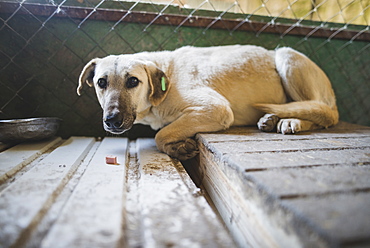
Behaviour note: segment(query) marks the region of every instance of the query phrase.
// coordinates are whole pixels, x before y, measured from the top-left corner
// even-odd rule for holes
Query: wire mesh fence
[[[101,122],[101,111],[93,91],[89,88],[81,98],[75,94],[79,73],[86,62],[95,57],[101,57],[111,54],[132,53],[144,51],[172,50],[185,45],[202,46],[210,46],[232,44],[251,44],[263,46],[270,49],[285,46],[290,46],[304,53],[322,67],[331,80],[337,96],[337,102],[342,120],[370,126],[370,101],[368,97],[370,93],[370,34],[369,30],[370,12],[370,1],[329,0],[253,1],[242,0],[230,1],[208,0],[204,1],[188,0],[133,2],[100,0],[63,0],[53,1],[39,0],[32,0],[0,2],[0,119],[48,116],[56,116],[65,120],[60,132],[61,136],[80,135],[105,136]],[[154,133],[147,128],[137,127],[127,134],[131,137],[150,136]]]
[[[350,24],[367,25],[369,16],[368,1],[338,0],[323,0],[319,1],[307,0],[277,0],[273,1],[251,0],[241,0],[237,1],[233,0],[215,0],[211,1],[197,0],[148,0],[144,2],[152,3],[175,4],[183,8],[200,9],[204,9],[214,11],[219,11],[239,13],[267,16],[275,18],[279,17],[290,18],[298,20],[309,20],[323,22],[333,22]]]

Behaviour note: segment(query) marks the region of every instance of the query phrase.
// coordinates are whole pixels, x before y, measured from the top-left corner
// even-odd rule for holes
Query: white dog
[[[257,126],[264,131],[276,131],[285,134],[332,126],[338,122],[338,113],[334,94],[329,80],[323,71],[304,55],[290,48],[282,48],[272,51],[256,46],[236,46],[229,46],[202,48],[184,47],[174,51],[146,52],[129,55],[119,55],[93,59],[84,67],[79,79],[78,91],[79,96],[84,82],[91,86],[95,86],[97,96],[103,111],[104,128],[108,131],[117,134],[123,133],[137,123],[148,124],[155,130],[160,129],[155,138],[158,149],[173,157],[184,160],[194,157],[198,151],[194,137],[197,132],[211,132],[226,129],[231,126],[254,125],[258,122]]]

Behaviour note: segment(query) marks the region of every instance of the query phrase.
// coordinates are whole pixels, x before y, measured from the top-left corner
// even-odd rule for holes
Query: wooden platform
[[[333,129],[295,135],[263,133],[253,128],[234,128],[222,133],[212,134],[199,134],[197,137],[201,152],[199,158],[183,163],[192,178],[193,182],[180,163],[157,151],[153,139],[141,139],[132,142],[124,138],[107,138],[100,140],[84,137],[72,137],[66,141],[58,138],[48,141],[18,145],[13,147],[0,146],[0,247],[285,247],[370,247],[370,128],[342,123]],[[107,155],[118,156],[118,165],[109,165],[104,162]],[[223,220],[214,212],[213,203]],[[204,196],[213,202],[211,207]],[[193,181],[203,189],[197,188]]]
[[[198,139],[201,149],[200,161],[185,164],[197,184],[205,189],[214,202],[222,217],[239,246],[244,247],[370,247],[370,128],[342,123],[331,129],[293,135],[285,135],[270,133],[263,133],[253,128],[235,128],[218,134],[199,134]]]
[[[21,144],[7,149],[0,154],[0,247],[164,247],[234,247],[235,245],[221,221],[206,201],[201,192],[194,184],[178,161],[172,161],[168,156],[157,151],[153,139],[141,139],[129,142],[126,138],[106,138],[98,142],[94,138],[74,137],[67,140],[56,139],[39,143]],[[118,156],[118,165],[109,165],[104,162],[107,155]]]

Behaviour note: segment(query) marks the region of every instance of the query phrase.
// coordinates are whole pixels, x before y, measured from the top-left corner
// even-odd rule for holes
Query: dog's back
[[[238,46],[228,46],[204,48],[184,47],[175,51],[175,70],[183,72],[177,78],[179,90],[186,93],[190,88],[201,90],[202,87],[211,87],[227,99],[234,114],[234,120],[233,125],[254,125],[262,115],[263,112],[276,115],[280,118],[295,118],[310,121],[319,126],[326,127],[336,124],[338,120],[338,112],[336,106],[334,93],[329,80],[323,71],[314,63],[304,55],[290,48],[280,48],[273,52],[257,46]]]

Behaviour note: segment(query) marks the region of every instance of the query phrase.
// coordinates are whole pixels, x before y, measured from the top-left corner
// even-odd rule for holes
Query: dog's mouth
[[[125,121],[121,124],[119,126],[117,122],[117,125],[110,125],[109,127],[109,123],[107,126],[107,123],[104,123],[104,129],[109,132],[113,134],[121,134],[131,129],[133,125],[133,122],[127,122]]]
[[[104,129],[109,132],[113,134],[121,134],[131,129],[132,127],[132,125],[123,127],[108,127],[105,123],[104,125]]]
[[[104,125],[104,129],[109,132],[113,134],[114,134],[118,135],[123,133],[129,130],[130,129],[116,128],[109,128]]]

